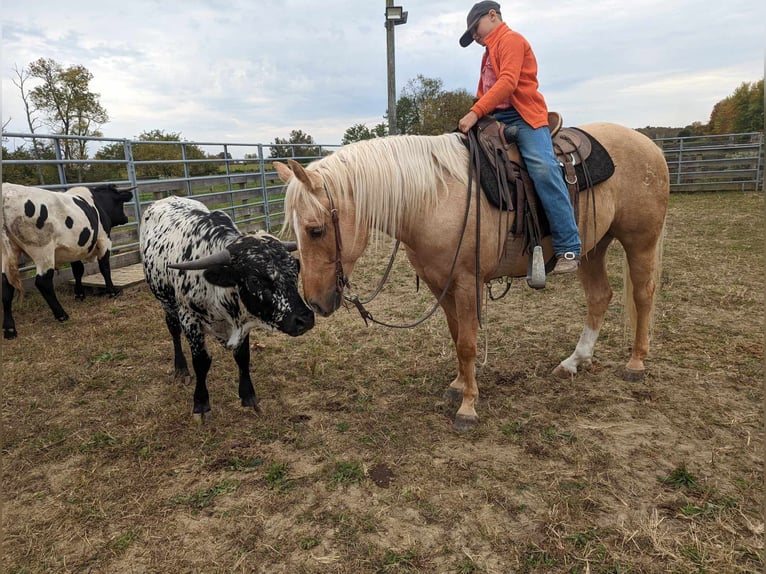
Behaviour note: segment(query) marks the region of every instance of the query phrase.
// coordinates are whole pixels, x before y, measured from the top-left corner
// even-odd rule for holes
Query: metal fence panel
[[[36,169],[43,178],[43,167],[48,166],[48,179],[36,185],[53,190],[62,190],[80,184],[114,183],[134,187],[134,200],[126,205],[129,223],[113,230],[113,268],[137,262],[141,215],[147,206],[158,199],[172,195],[192,197],[211,208],[226,211],[243,231],[264,230],[274,232],[284,221],[283,186],[273,168],[272,161],[293,159],[305,164],[329,154],[341,146],[313,144],[268,144],[227,142],[149,141],[97,137],[18,133],[2,133],[6,148],[19,149],[22,145],[35,150],[46,144],[55,153],[55,159],[2,160],[4,166],[25,166]],[[764,166],[763,132],[654,139],[665,155],[671,178],[671,191],[730,190],[763,190]],[[64,159],[67,140],[86,140],[90,157],[83,159]],[[102,165],[118,166],[124,178],[101,181],[91,179]],[[97,159],[97,147],[117,145],[122,148],[121,156],[108,159]],[[136,152],[143,146],[153,146],[164,159],[136,160]],[[269,157],[276,151],[289,153],[289,157]],[[98,269],[90,266],[87,272],[92,273]],[[199,150],[205,151],[203,157],[199,157]],[[3,180],[8,181],[4,170]]]
[[[8,173],[13,166],[35,168],[42,181],[29,184],[52,190],[63,190],[81,184],[94,185],[105,183],[134,187],[134,199],[124,206],[130,222],[113,230],[112,268],[137,262],[141,216],[146,207],[158,199],[172,195],[191,197],[214,209],[222,210],[230,215],[240,229],[246,232],[261,230],[276,232],[284,220],[284,187],[273,167],[273,162],[293,159],[305,164],[327,155],[340,146],[313,144],[263,144],[226,142],[155,141],[17,133],[3,133],[5,149],[40,149],[44,146],[54,151],[55,159],[3,159],[3,181],[9,181]],[[68,140],[83,140],[87,142],[90,157],[86,159],[65,159],[63,151]],[[143,146],[152,146],[163,159],[136,159],[136,152]],[[121,178],[105,180],[98,178],[100,165],[119,169]],[[122,150],[119,157],[98,160],[98,152],[108,146],[114,150],[116,143]],[[290,153],[288,157],[270,157],[274,150]],[[56,282],[67,280],[72,275],[66,271]],[[95,264],[89,264],[87,273],[98,271]],[[26,266],[22,271],[28,274],[32,267]],[[200,158],[199,149],[206,153]]]
[[[659,138],[653,141],[663,150],[670,172],[671,191],[737,190],[744,191],[762,191],[764,175],[764,148],[762,131],[750,133],[670,138]]]

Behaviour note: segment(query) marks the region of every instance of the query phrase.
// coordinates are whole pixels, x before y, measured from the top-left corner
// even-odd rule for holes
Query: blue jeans
[[[564,182],[560,164],[554,155],[550,132],[547,126],[534,129],[512,108],[493,114],[496,119],[504,124],[516,126],[519,130],[517,144],[535,188],[540,199],[551,228],[554,252],[557,256],[569,251],[580,255],[581,244],[569,194]]]

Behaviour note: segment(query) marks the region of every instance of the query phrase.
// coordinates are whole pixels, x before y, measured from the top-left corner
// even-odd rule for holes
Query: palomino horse
[[[458,132],[436,136],[394,136],[363,141],[348,145],[304,168],[296,162],[274,163],[279,176],[287,185],[285,201],[285,228],[297,237],[304,297],[317,313],[328,317],[341,305],[343,290],[358,258],[363,254],[373,233],[377,230],[400,240],[414,269],[441,302],[456,349],[459,370],[446,392],[449,398],[463,398],[452,427],[465,431],[479,422],[475,407],[478,395],[475,370],[479,321],[477,290],[475,199],[467,197],[469,155]],[[610,154],[616,167],[613,177],[595,186],[591,201],[580,201],[580,234],[583,239],[583,257],[578,273],[589,306],[586,321],[574,352],[554,369],[556,376],[574,376],[580,366],[590,366],[594,347],[612,293],[606,270],[606,249],[615,238],[622,244],[629,270],[625,278],[627,292],[632,292],[635,336],[624,378],[633,381],[643,379],[666,210],[669,196],[669,176],[663,153],[650,139],[631,129],[608,123],[595,123],[580,127],[598,140]],[[480,245],[478,278],[485,283],[493,278],[511,217],[491,206],[481,194],[480,210]],[[520,252],[514,265],[503,264],[504,275],[522,277],[527,273],[527,256]]]

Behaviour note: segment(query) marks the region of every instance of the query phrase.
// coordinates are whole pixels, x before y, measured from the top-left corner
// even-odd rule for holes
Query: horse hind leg
[[[648,355],[651,325],[655,299],[656,282],[660,272],[659,256],[661,249],[661,244],[654,242],[650,245],[644,245],[639,247],[625,246],[625,252],[629,270],[626,276],[626,306],[634,331],[634,339],[630,357],[623,374],[623,379],[627,381],[638,381],[643,380],[645,373],[644,359]],[[661,242],[661,237],[657,240]]]
[[[553,371],[554,375],[561,378],[570,378],[577,374],[579,367],[589,367],[592,362],[594,348],[607,310],[613,294],[608,278],[606,266],[606,255],[607,249],[612,240],[612,237],[605,237],[582,259],[578,273],[579,278],[585,292],[587,307],[587,317],[574,352],[557,366]]]

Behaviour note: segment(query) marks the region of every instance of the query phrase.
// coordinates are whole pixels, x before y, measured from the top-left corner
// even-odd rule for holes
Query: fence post
[[[264,215],[264,219],[267,232],[271,233],[271,228],[269,208],[268,193],[265,174],[265,162],[263,152],[263,147],[262,143],[257,145],[259,161],[259,169],[261,181],[261,187]]]
[[[192,190],[190,178],[190,173],[187,156],[185,143],[180,142],[182,155],[182,159],[184,172],[185,183],[187,190],[187,196],[192,196]]]
[[[55,154],[57,161],[57,169],[59,176],[59,180],[62,185],[65,186],[67,185],[66,173],[63,161],[63,156],[61,151],[60,142],[60,138],[54,137],[53,139]]]
[[[756,191],[760,191],[763,192],[764,188],[764,167],[763,163],[764,145],[764,134],[762,131],[759,135],[759,143],[757,163],[756,174]],[[760,190],[757,188],[760,182]]]
[[[137,232],[140,237],[141,227],[141,217],[142,215],[140,199],[140,195],[137,184],[137,179],[135,165],[132,150],[132,142],[129,140],[123,140],[124,157],[126,161],[126,166],[127,176],[131,186],[133,188],[132,192],[134,201],[136,218],[136,226]]]
[[[676,178],[676,183],[679,184],[681,183],[682,159],[683,153],[683,138],[679,138],[679,145],[678,162]]]

